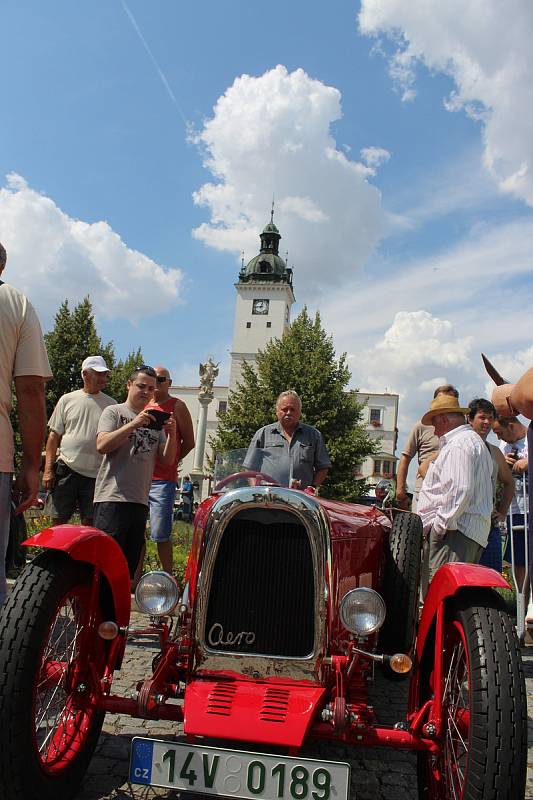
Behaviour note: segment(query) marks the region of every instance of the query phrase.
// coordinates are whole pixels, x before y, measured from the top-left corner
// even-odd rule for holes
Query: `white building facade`
[[[375,393],[359,391],[355,393],[358,403],[365,405],[363,412],[363,421],[371,438],[380,440],[379,451],[376,456],[366,458],[357,468],[358,477],[366,478],[371,485],[376,485],[381,478],[395,478],[397,460],[396,451],[398,432],[397,426],[398,414],[399,395],[394,393]]]

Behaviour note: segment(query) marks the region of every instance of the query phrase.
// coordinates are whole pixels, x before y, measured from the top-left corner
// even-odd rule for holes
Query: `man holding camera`
[[[132,579],[141,554],[148,511],[148,502],[153,470],[156,457],[164,464],[173,464],[176,454],[176,420],[171,414],[164,423],[160,417],[161,412],[145,410],[146,405],[153,399],[157,381],[156,371],[148,365],[141,365],[133,371],[127,384],[128,395],[125,403],[109,406],[101,415],[98,427],[96,446],[103,459],[96,480],[94,499],[94,526],[116,538],[127,559]]]

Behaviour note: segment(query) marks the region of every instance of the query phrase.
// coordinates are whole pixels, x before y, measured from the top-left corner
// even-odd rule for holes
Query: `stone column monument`
[[[198,496],[202,499],[202,492],[204,476],[204,462],[207,428],[207,423],[208,407],[214,397],[213,387],[215,379],[219,373],[219,364],[215,364],[210,356],[207,362],[199,365],[200,386],[198,397],[200,405],[200,412],[197,427],[195,441],[195,449],[193,469],[191,474],[192,482],[198,485]]]

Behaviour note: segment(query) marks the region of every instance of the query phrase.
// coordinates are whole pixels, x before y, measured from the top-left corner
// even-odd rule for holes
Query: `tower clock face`
[[[264,315],[268,314],[269,308],[269,299],[253,299],[252,314]]]

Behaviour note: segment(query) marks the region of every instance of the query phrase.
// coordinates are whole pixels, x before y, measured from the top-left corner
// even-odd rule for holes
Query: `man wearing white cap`
[[[492,484],[492,459],[482,439],[465,421],[465,415],[470,409],[460,407],[457,398],[440,395],[432,401],[430,409],[421,419],[423,425],[433,425],[439,441],[439,454],[429,467],[420,491],[417,510],[423,522],[424,535],[429,538],[429,576],[431,580],[439,567],[449,562],[463,562],[476,563],[487,544],[490,528],[493,501]]]
[[[52,524],[65,524],[78,508],[82,524],[91,526],[93,517],[93,502],[95,481],[102,459],[96,448],[97,427],[102,411],[108,406],[116,403],[115,399],[101,392],[107,381],[109,370],[102,356],[89,356],[83,361],[81,369],[83,388],[63,395],[59,400],[48,423],[50,431],[46,445],[46,459],[42,484],[44,489],[50,491],[45,510],[52,518]]]

